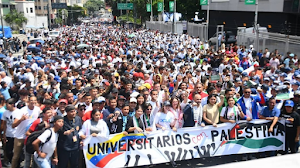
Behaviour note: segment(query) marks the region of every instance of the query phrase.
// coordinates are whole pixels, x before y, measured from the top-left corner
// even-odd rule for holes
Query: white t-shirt
[[[158,124],[167,129],[171,129],[170,125],[174,120],[175,119],[173,114],[171,112],[167,112],[166,114],[162,112],[157,112],[159,113],[156,113],[154,121],[154,125]],[[160,129],[162,128],[157,128]]]
[[[42,143],[44,143],[42,147],[40,147],[40,151],[47,154],[45,158],[39,158],[37,152],[34,153],[34,157],[41,161],[45,159],[48,160],[53,155],[54,151],[55,150],[59,135],[57,135],[59,134],[54,132],[53,128],[49,129],[48,129],[41,134],[38,138]],[[49,141],[47,143],[46,141],[50,136],[51,135],[51,137]],[[52,136],[51,133],[51,131],[52,132]]]
[[[228,120],[234,120],[238,121],[238,116],[241,112],[239,110],[237,106],[235,106],[232,108],[228,106],[229,107],[223,107],[220,115],[221,116],[223,117]],[[227,117],[225,118],[225,114],[226,108],[228,108],[227,113]]]
[[[27,115],[28,117],[29,118],[25,120],[20,123],[17,128],[15,134],[15,138],[20,139],[25,139],[26,137],[25,133],[29,128],[30,126],[33,122],[35,120],[38,118],[40,112],[40,108],[36,106],[35,106],[33,110],[31,110],[27,107],[29,106],[25,106],[16,113],[14,113],[14,118],[19,120],[20,119],[21,119],[23,115]]]
[[[13,124],[15,117],[14,119],[14,114],[17,113],[21,112],[20,111],[20,110],[16,108],[15,110],[11,112],[12,111],[6,110],[3,114],[1,120],[6,121],[6,137],[15,137],[15,134],[17,127],[16,128],[12,128],[12,124]]]
[[[243,100],[244,99],[246,110],[246,116],[250,117],[251,119],[252,117],[252,105],[251,100],[253,99],[249,98],[245,98],[244,96]]]

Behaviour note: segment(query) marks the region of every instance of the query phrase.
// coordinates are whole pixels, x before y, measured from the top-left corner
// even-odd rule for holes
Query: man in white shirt
[[[17,168],[19,164],[19,159],[21,152],[23,152],[24,141],[26,137],[26,135],[25,134],[29,127],[32,122],[38,118],[40,112],[40,108],[36,106],[37,102],[37,98],[34,96],[33,96],[29,98],[29,101],[28,106],[23,107],[18,113],[14,113],[14,121],[12,125],[12,128],[16,128],[16,130],[14,142],[14,154],[12,160],[12,168]]]
[[[16,129],[17,128],[12,128],[13,120],[14,122],[14,117],[13,117],[15,113],[19,113],[20,111],[15,106],[15,102],[13,98],[11,98],[7,100],[6,105],[6,109],[7,109],[3,114],[1,119],[2,121],[2,130],[0,131],[3,131],[3,142],[6,143],[5,148],[6,155],[8,159],[8,162],[11,163],[13,155],[14,140]]]
[[[34,158],[35,162],[38,166],[39,167],[51,167],[50,162],[50,157],[52,157],[53,155],[52,162],[55,166],[56,165],[58,164],[58,160],[56,147],[59,135],[57,132],[62,128],[64,124],[64,120],[63,117],[59,116],[55,116],[54,119],[54,124],[53,128],[48,129],[41,134],[32,144],[36,152],[34,154]],[[40,147],[40,143],[43,143],[43,146]]]

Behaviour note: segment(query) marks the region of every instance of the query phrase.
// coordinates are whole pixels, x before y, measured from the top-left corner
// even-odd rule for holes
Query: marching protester
[[[32,144],[34,148],[35,151],[34,156],[34,160],[38,167],[43,168],[51,168],[51,161],[55,165],[59,164],[58,163],[57,144],[58,138],[59,136],[58,131],[62,128],[64,124],[64,120],[62,116],[55,116],[53,119],[53,127],[44,131]],[[41,147],[40,143],[43,143]]]
[[[83,123],[82,128],[78,133],[81,139],[85,139],[86,137],[92,135],[90,136],[96,137],[98,136],[108,138],[109,132],[109,130],[106,123],[102,120],[101,119],[101,111],[98,109],[93,109],[91,113],[91,119],[89,120],[87,120]]]
[[[79,162],[83,156],[83,142],[90,136],[101,138],[110,138],[116,135],[127,140],[132,138],[134,134],[148,132],[153,135],[159,129],[165,135],[169,130],[171,139],[164,138],[164,144],[179,142],[181,133],[187,130],[205,130],[209,128],[220,129],[219,124],[240,126],[240,123],[252,124],[258,122],[266,122],[268,126],[266,133],[271,134],[277,133],[283,120],[286,120],[285,127],[286,131],[285,138],[287,147],[293,154],[298,150],[299,132],[300,63],[295,53],[277,53],[282,51],[268,49],[257,52],[253,47],[234,44],[222,44],[222,40],[217,41],[221,46],[218,50],[208,41],[203,41],[199,38],[183,34],[164,33],[157,31],[140,28],[136,29],[123,28],[114,25],[98,24],[92,25],[83,23],[79,25],[60,27],[56,29],[60,32],[57,38],[44,37],[43,43],[38,43],[39,51],[32,51],[25,41],[22,52],[19,57],[9,53],[21,44],[10,45],[9,40],[4,39],[1,53],[7,58],[0,58],[0,109],[3,150],[7,159],[4,165],[11,163],[11,168],[18,168],[25,154],[25,167],[29,167],[30,155],[23,150],[24,142],[27,136],[41,129],[49,128],[34,141],[35,152],[33,160],[40,167],[49,167],[49,162],[55,163],[57,168],[81,168],[85,166]],[[189,156],[187,149],[181,149],[185,156]],[[163,152],[169,152],[170,158],[178,158],[168,151]],[[47,141],[48,136],[52,133],[51,140]],[[187,143],[186,134],[182,141]],[[197,140],[206,136],[201,134]],[[246,154],[250,157],[256,153]],[[173,134],[179,134],[174,139]],[[39,143],[45,143],[41,148]],[[127,166],[133,162],[129,160]],[[191,139],[197,143],[190,134]],[[149,161],[154,161],[148,156]]]
[[[79,136],[79,132],[82,127],[82,122],[81,118],[76,115],[75,107],[72,105],[68,105],[65,109],[67,114],[64,118],[64,123],[62,128],[59,132],[58,144],[57,144],[58,164],[58,168],[65,168],[68,164],[72,165],[70,166],[76,168],[78,167],[79,155],[80,141]]]

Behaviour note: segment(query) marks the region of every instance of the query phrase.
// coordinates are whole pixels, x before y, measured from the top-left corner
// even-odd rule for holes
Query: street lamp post
[[[208,40],[209,36],[209,31],[208,33],[209,29],[209,10],[210,4],[210,0],[208,0],[207,5],[207,29],[206,36],[206,40]]]
[[[0,11],[1,19],[2,31],[3,39],[5,36],[4,28],[3,21],[3,16],[2,11],[3,7],[2,9],[2,3],[0,3],[1,6]]]
[[[151,13],[150,20],[152,23],[153,19],[153,0],[150,0],[151,4]]]
[[[255,5],[255,12],[254,25],[256,33],[256,44],[255,48],[258,52],[259,50],[259,33],[258,18],[258,0],[256,0]]]

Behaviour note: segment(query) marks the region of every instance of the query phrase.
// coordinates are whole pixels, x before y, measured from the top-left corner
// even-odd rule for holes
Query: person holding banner
[[[161,112],[156,113],[154,120],[153,126],[153,130],[167,130],[174,129],[172,130],[177,131],[177,128],[173,126],[175,126],[175,119],[174,115],[170,112],[170,109],[171,105],[169,101],[165,101],[163,104],[163,109],[162,107]]]
[[[147,127],[147,126],[143,119],[142,114],[143,116],[143,111],[142,107],[138,106],[137,105],[135,112],[135,114],[131,117],[129,119],[126,126],[126,132],[131,133],[141,133],[147,131],[151,131],[153,130],[149,127]]]
[[[293,110],[294,104],[295,103],[291,100],[286,100],[285,105],[284,103],[285,109],[285,113],[281,113],[280,117],[286,119],[286,132],[285,145],[286,145],[285,149],[285,153],[288,153],[290,148],[291,153],[296,153],[296,143],[300,142],[299,141],[300,131],[300,117],[298,113],[297,113]]]
[[[223,105],[224,101],[224,95],[220,95],[221,100],[217,105],[217,95],[213,94],[212,94],[208,96],[207,103],[203,108],[203,120],[209,125],[214,125],[212,126],[217,127],[217,125],[219,122],[219,108]]]
[[[183,113],[180,107],[180,103],[178,98],[176,97],[172,97],[170,101],[171,107],[170,106],[170,111],[174,116],[175,120],[174,121],[175,123],[174,128],[175,126],[178,130],[178,128],[182,128],[183,126]]]
[[[91,113],[91,119],[84,122],[82,126],[82,128],[78,133],[81,139],[85,139],[86,137],[92,135],[90,136],[97,137],[107,137],[108,139],[109,134],[109,130],[107,126],[106,122],[104,122],[101,118],[101,111],[98,109],[93,109]]]
[[[240,120],[240,118],[244,119],[248,119],[244,114],[241,109],[241,108],[235,105],[235,101],[233,97],[229,97],[227,101],[228,101],[228,105],[225,107],[223,107],[220,116],[220,121],[225,123],[226,122],[231,123],[235,123]]]

